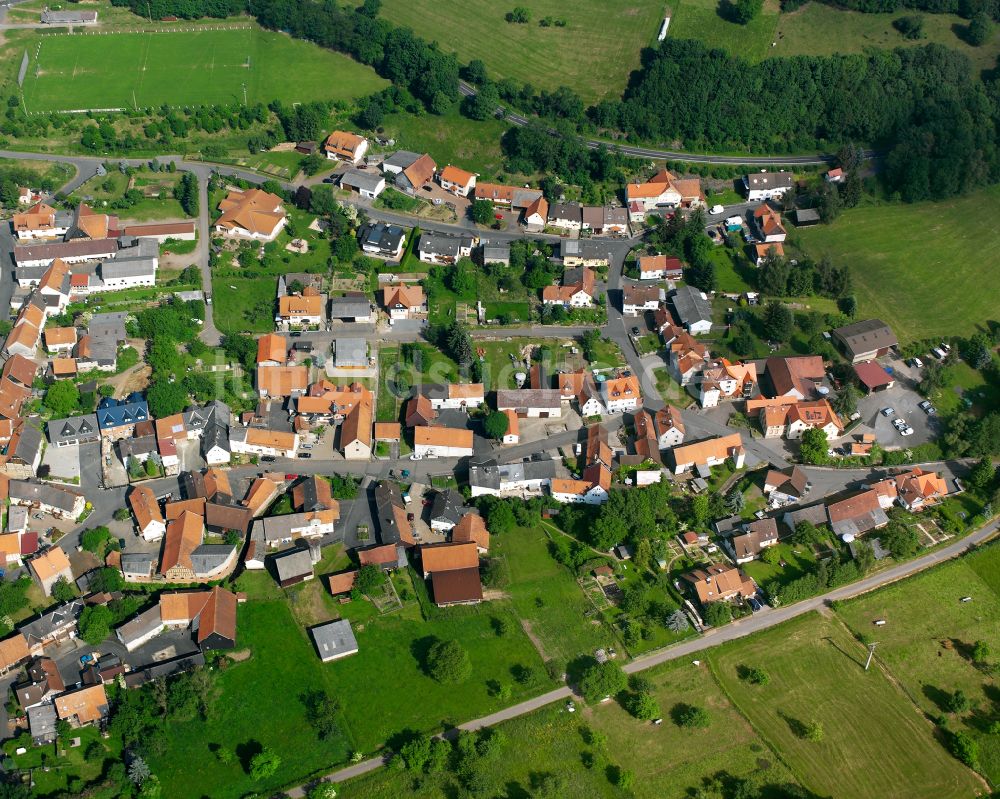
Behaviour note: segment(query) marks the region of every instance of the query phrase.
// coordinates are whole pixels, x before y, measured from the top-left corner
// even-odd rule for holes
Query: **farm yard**
[[[865,799],[874,796],[912,799],[972,796],[984,786],[935,739],[933,728],[894,680],[879,667],[864,671],[866,650],[837,619],[813,613],[745,639],[710,650],[708,659],[720,685],[757,731],[778,751],[805,787],[821,795]],[[762,668],[770,675],[767,684],[755,685],[740,676],[747,668]]]
[[[163,105],[222,104],[245,101],[266,103],[277,98],[286,103],[319,100],[348,100],[372,93],[388,85],[374,71],[340,54],[305,42],[242,24],[182,31],[170,30],[154,33],[121,32],[48,35],[24,41],[31,57],[23,87],[25,107],[31,112],[147,107]]]
[[[893,328],[901,343],[938,336],[971,335],[980,321],[1000,318],[1000,292],[982,290],[982,274],[1000,246],[1000,232],[993,222],[994,210],[1000,202],[1000,187],[995,186],[955,199],[932,203],[905,204],[899,203],[861,207],[844,212],[833,224],[798,229],[791,238],[797,250],[817,260],[828,256],[835,264],[850,263],[861,317],[879,317]]]
[[[509,7],[484,0],[384,0],[380,15],[394,24],[407,27],[428,40],[439,42],[445,51],[454,50],[461,61],[483,59],[491,78],[509,77],[550,91],[564,85],[571,87],[588,103],[620,96],[631,71],[639,67],[641,49],[654,44],[663,18],[664,4],[653,0],[633,0],[611,8],[600,0],[586,0],[570,5],[554,0],[532,0],[521,4],[530,11],[530,20],[524,24],[506,22],[504,17]],[[481,43],[502,41],[502,46],[482,47]],[[544,28],[539,22],[551,18],[552,24]],[[565,20],[564,28],[554,23]]]

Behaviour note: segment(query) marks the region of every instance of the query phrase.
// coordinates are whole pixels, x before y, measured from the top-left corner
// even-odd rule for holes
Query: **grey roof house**
[[[330,662],[354,654],[358,652],[358,645],[348,620],[342,619],[313,627],[310,631],[317,649],[318,654],[322,662]]]
[[[86,415],[48,421],[46,427],[49,443],[55,446],[62,447],[81,443],[96,442],[100,437],[96,414],[91,413]]]
[[[335,343],[334,366],[338,368],[363,368],[369,366],[368,345],[367,339],[362,338],[337,337]]]
[[[693,287],[685,285],[680,287],[674,291],[670,298],[678,322],[693,334],[706,333],[710,332],[712,324],[712,312],[711,305],[706,296],[699,290]]]
[[[372,316],[371,302],[364,293],[355,292],[340,296],[329,297],[329,318],[332,322],[336,320],[357,322],[362,321],[370,321]]]
[[[272,558],[278,582],[281,587],[287,587],[313,578],[313,564],[309,549],[304,547],[300,547],[277,553]]]

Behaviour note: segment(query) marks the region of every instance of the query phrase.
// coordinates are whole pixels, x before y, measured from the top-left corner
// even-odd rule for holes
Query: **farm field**
[[[641,49],[655,43],[663,17],[664,4],[653,0],[636,0],[611,7],[600,0],[586,0],[570,5],[554,0],[527,0],[519,5],[530,10],[532,19],[526,24],[508,24],[503,16],[513,7],[481,0],[384,0],[380,16],[398,25],[408,27],[431,42],[437,40],[445,51],[455,51],[460,61],[483,60],[492,78],[508,77],[535,87],[552,90],[564,85],[572,88],[588,103],[621,95],[630,72],[639,67]],[[565,20],[565,27],[541,27],[539,21],[547,17]],[[496,46],[483,47],[488,41]]]
[[[377,91],[388,84],[373,71],[341,54],[275,33],[262,31],[240,22],[239,28],[141,33],[123,32],[44,36],[28,42],[31,59],[23,87],[25,106],[32,112],[47,111],[242,102],[245,90],[247,102],[264,102],[279,99],[286,103],[316,100],[348,100]],[[294,71],[295,81],[285,78]]]
[[[960,688],[970,700],[970,711],[952,716],[953,726],[963,728],[978,740],[980,769],[995,785],[1000,779],[1000,749],[995,736],[984,733],[995,713],[996,679],[972,661],[971,650],[976,641],[983,641],[996,653],[1000,648],[1000,599],[996,592],[1000,587],[1000,547],[993,545],[918,576],[841,605],[837,612],[855,633],[878,639],[877,659],[887,667],[919,707],[932,717],[946,713],[945,703],[950,693]],[[872,623],[883,618],[887,624],[876,629]],[[972,601],[965,603],[958,601],[963,596],[972,596]]]
[[[720,685],[758,732],[774,746],[805,787],[821,795],[863,799],[874,796],[905,799],[968,797],[983,787],[974,774],[953,758],[934,737],[932,727],[898,686],[879,668],[863,671],[866,650],[838,621],[814,613],[742,640],[710,650],[708,658]],[[767,685],[751,685],[738,676],[741,667],[763,667],[771,677]],[[803,730],[814,721],[822,726],[822,741],[807,741]]]
[[[545,659],[554,659],[561,668],[578,656],[593,653],[597,648],[615,646],[615,639],[607,625],[593,623],[601,619],[570,571],[555,561],[548,552],[548,538],[542,529],[517,528],[496,538],[495,554],[506,559],[511,581],[507,590],[523,625],[537,641]]]
[[[827,256],[835,263],[851,264],[860,318],[875,316],[892,326],[901,343],[930,337],[973,334],[984,321],[1000,317],[1000,292],[982,290],[983,280],[995,272],[999,263],[1000,231],[993,223],[993,211],[1000,202],[1000,187],[994,186],[960,198],[935,203],[901,204],[862,207],[844,212],[833,224],[796,230],[791,241],[800,251],[816,260]]]

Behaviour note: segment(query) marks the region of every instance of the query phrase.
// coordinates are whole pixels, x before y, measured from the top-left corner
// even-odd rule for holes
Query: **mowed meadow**
[[[850,264],[861,317],[877,317],[890,324],[901,342],[938,336],[971,335],[986,321],[1000,319],[1000,295],[993,278],[1000,264],[1000,232],[993,219],[1000,204],[1000,186],[995,186],[955,199],[932,203],[895,203],[861,207],[843,212],[833,224],[795,230],[791,238],[800,251],[817,260],[827,256],[835,264]]]
[[[481,59],[494,79],[507,77],[531,85],[537,90],[569,86],[588,103],[620,97],[630,72],[639,67],[641,49],[654,45],[663,20],[665,7],[659,0],[629,0],[613,4],[597,0],[583,0],[570,4],[554,0],[528,0],[507,4],[478,0],[383,0],[380,15],[394,24],[409,28],[429,41],[437,41],[445,52],[455,52],[461,62]],[[507,23],[504,16],[516,6],[530,10],[530,20],[525,23]],[[539,23],[549,17],[553,24],[544,27]],[[557,19],[565,22],[565,27],[556,26]]]
[[[207,26],[185,30],[172,29],[154,33],[120,32],[47,35],[26,42],[30,60],[23,88],[25,107],[31,112],[147,107],[152,106],[269,102],[275,99],[288,103],[318,100],[349,100],[375,92],[387,85],[373,70],[341,54],[277,33],[262,31],[244,22],[215,28]]]

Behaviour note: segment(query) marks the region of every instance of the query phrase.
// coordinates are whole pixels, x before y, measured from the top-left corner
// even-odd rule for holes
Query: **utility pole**
[[[868,657],[866,661],[865,667],[865,671],[868,671],[871,662],[873,658],[874,652],[878,642],[873,642],[868,645]]]

